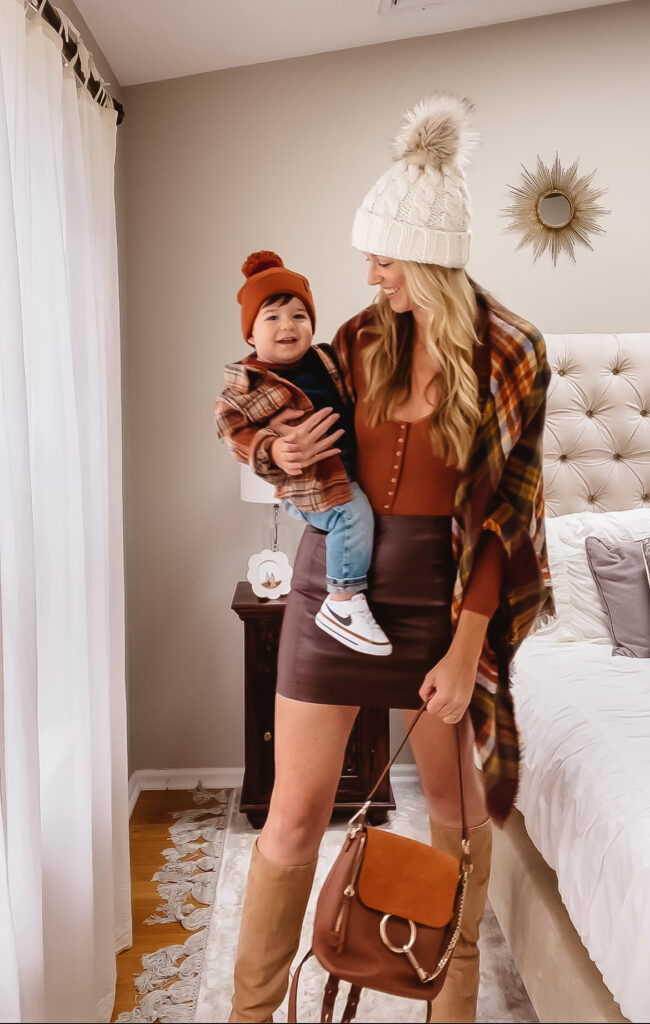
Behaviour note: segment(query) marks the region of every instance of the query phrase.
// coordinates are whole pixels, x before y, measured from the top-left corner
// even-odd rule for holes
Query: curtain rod
[[[75,29],[77,36],[77,41],[66,38],[67,33],[62,30],[62,21],[56,8],[52,6],[48,0],[25,0],[26,5],[41,16],[61,37],[63,55],[66,61],[72,68],[77,78],[88,91],[95,100],[105,106],[110,102],[117,113],[117,126],[123,122],[125,115],[124,107],[121,103],[107,92],[102,82],[96,79],[91,72],[85,75],[79,51],[80,33]],[[106,101],[97,100],[97,95],[103,92]]]

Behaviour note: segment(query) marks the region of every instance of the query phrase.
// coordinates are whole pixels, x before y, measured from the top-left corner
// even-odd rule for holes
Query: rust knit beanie
[[[270,251],[258,251],[249,255],[241,268],[247,279],[237,294],[237,300],[241,306],[241,325],[244,338],[247,342],[251,336],[254,321],[263,302],[273,294],[289,294],[298,298],[303,302],[308,313],[314,330],[316,321],[314,303],[308,280],[304,277],[287,269],[278,255]]]

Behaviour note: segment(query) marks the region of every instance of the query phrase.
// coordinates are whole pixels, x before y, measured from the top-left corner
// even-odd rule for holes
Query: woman
[[[434,1021],[474,1021],[478,983],[478,933],[489,877],[492,817],[502,821],[512,806],[517,786],[517,739],[508,687],[509,660],[542,606],[551,601],[544,546],[540,443],[549,374],[543,340],[534,327],[499,306],[470,281],[463,269],[469,257],[470,215],[464,168],[471,143],[467,102],[439,94],[415,107],[396,141],[396,163],[377,181],[355,216],[352,242],[368,258],[368,282],[381,288],[378,302],[341,327],[334,342],[356,398],[357,475],[376,512],[377,532],[368,600],[393,644],[393,655],[380,659],[349,652],[313,626],[313,616],[323,599],[324,538],[307,527],[298,552],[279,652],[275,734],[276,778],[267,821],[253,852],[239,941],[231,1021],[267,1021],[283,999],[313,879],[320,840],[329,820],[348,736],[360,706],[404,708],[407,724],[423,699],[429,706],[410,741],[430,813],[433,846],[460,854],[460,796],[454,725],[462,737],[463,793],[473,867],[461,934],[442,992],[434,1003]],[[293,429],[286,414],[273,426],[295,447],[284,465],[273,458],[280,450],[272,437],[257,449],[255,470],[262,475],[273,465],[289,473],[334,454],[333,418],[320,411]],[[474,765],[475,743],[482,758],[482,774]]]

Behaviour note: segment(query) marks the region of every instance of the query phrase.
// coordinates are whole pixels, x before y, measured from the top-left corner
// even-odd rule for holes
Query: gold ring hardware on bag
[[[409,940],[407,944],[400,946],[396,946],[390,942],[387,932],[387,928],[388,922],[393,915],[387,913],[382,919],[380,925],[380,936],[385,946],[393,953],[405,955],[415,970],[421,982],[425,983],[434,979],[435,975],[427,972],[420,965],[412,952],[412,948],[415,942],[417,935],[417,928],[414,922],[410,920],[408,922],[410,930]]]

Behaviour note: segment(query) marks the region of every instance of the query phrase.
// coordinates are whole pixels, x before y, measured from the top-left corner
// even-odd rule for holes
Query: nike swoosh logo
[[[329,613],[340,623],[345,626],[350,626],[352,621],[351,616],[341,616],[336,613],[328,603],[327,608]]]

